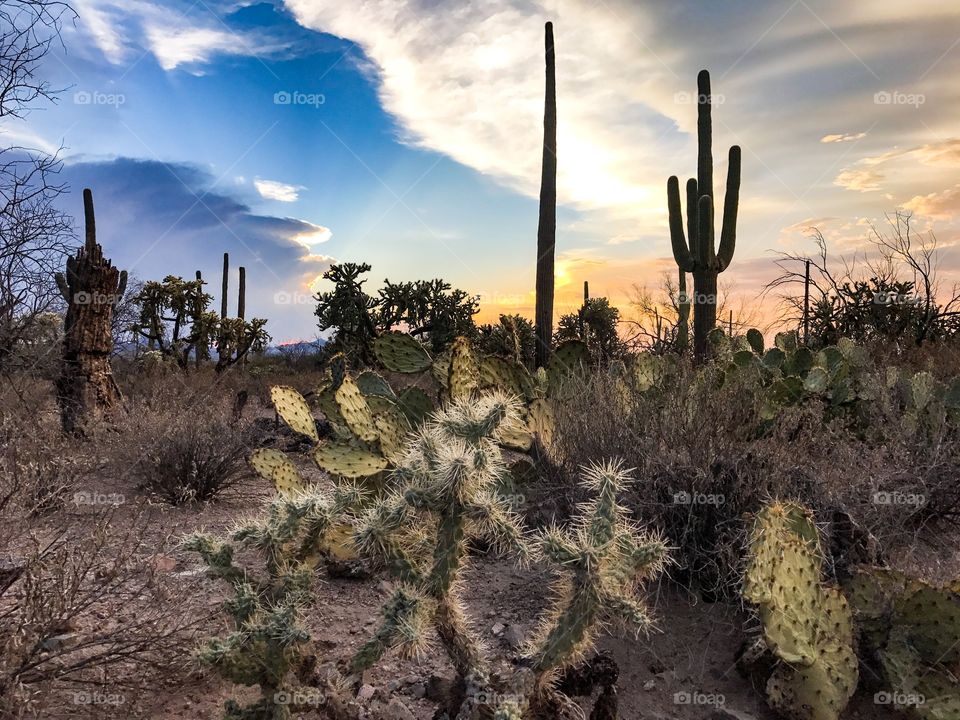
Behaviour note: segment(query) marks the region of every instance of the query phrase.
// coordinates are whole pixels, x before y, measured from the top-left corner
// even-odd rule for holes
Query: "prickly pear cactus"
[[[374,353],[380,363],[390,371],[408,374],[422,372],[430,368],[433,362],[428,352],[415,338],[408,334],[397,332],[388,332],[377,337],[373,344]]]
[[[298,492],[304,490],[304,483],[295,465],[283,452],[275,449],[262,448],[253,452],[249,459],[249,463],[256,473],[265,479],[270,480],[280,494]]]
[[[757,516],[750,543],[749,560],[744,582],[744,597],[758,606],[767,646],[782,661],[768,680],[767,692],[769,704],[787,717],[798,720],[837,720],[856,689],[859,676],[850,608],[838,588],[826,586],[821,580],[822,562],[819,534],[809,511],[797,504],[776,502],[763,509]]]
[[[886,568],[858,567],[845,589],[854,608],[864,646],[879,658],[881,667],[898,705],[922,720],[953,720],[960,717],[960,683],[955,672],[960,658],[960,583],[935,586]]]

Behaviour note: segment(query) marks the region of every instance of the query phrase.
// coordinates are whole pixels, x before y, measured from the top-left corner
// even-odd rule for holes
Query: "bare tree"
[[[902,211],[887,216],[888,230],[871,226],[867,249],[847,257],[830,255],[826,238],[818,228],[811,228],[811,235],[816,247],[815,256],[809,257],[796,253],[778,253],[777,265],[782,273],[765,286],[764,293],[775,292],[780,300],[780,323],[803,327],[805,264],[810,263],[809,287],[811,334],[815,343],[830,343],[842,336],[863,340],[878,336],[891,341],[905,335],[917,343],[955,334],[960,327],[960,286],[955,285],[947,292],[938,278],[938,242],[933,232],[919,236],[912,227],[912,214]]]
[[[56,208],[56,200],[67,188],[56,180],[62,165],[58,157],[27,148],[15,146],[0,148],[0,368],[9,364],[18,346],[30,337],[38,317],[47,312],[63,309],[52,275],[67,253],[67,244],[73,237],[70,218]],[[35,101],[56,101],[57,91],[38,75],[38,67],[59,39],[62,22],[75,16],[68,4],[49,0],[1,0],[0,5],[0,119],[23,118]]]

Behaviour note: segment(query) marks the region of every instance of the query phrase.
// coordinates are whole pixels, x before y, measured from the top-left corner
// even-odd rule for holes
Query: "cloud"
[[[820,140],[821,143],[834,143],[855,141],[866,137],[867,133],[865,132],[859,132],[861,133],[849,134],[830,134],[823,136]]]
[[[239,266],[247,267],[247,306],[249,315],[269,318],[268,329],[277,341],[303,337],[305,328],[313,326],[312,283],[336,260],[310,247],[331,234],[329,229],[303,220],[257,214],[241,199],[215,187],[212,174],[191,164],[172,164],[119,157],[108,161],[72,161],[64,167],[63,178],[75,191],[65,200],[65,209],[79,218],[79,187],[91,187],[94,192],[99,240],[116,265],[128,270],[142,279],[160,279],[168,273],[191,278],[198,269],[209,282],[208,291],[217,296],[224,252],[229,252],[234,274]]]
[[[107,61],[114,65],[136,64],[147,54],[152,54],[162,69],[170,71],[183,66],[191,67],[193,72],[199,72],[197,67],[209,63],[219,56],[247,56],[264,57],[283,52],[292,46],[291,41],[257,30],[238,30],[229,26],[220,15],[228,16],[234,7],[211,7],[206,3],[160,3],[147,0],[79,0],[75,4],[79,17],[79,25]]]
[[[880,189],[880,184],[885,178],[883,173],[873,170],[866,169],[862,170],[849,169],[840,172],[834,180],[834,184],[845,189],[863,192],[872,192]]]
[[[928,219],[945,220],[951,220],[960,215],[960,184],[943,191],[917,196],[904,203],[904,208]]]
[[[296,202],[299,198],[299,192],[303,187],[270,180],[255,179],[254,184],[257,190],[263,198],[280,202]]]

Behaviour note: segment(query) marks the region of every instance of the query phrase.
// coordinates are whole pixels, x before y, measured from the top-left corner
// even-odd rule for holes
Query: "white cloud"
[[[78,0],[76,6],[79,16],[79,24],[96,47],[111,64],[118,65],[138,62],[145,52],[153,55],[160,66],[168,71],[184,66],[195,66],[207,63],[219,55],[257,56],[280,49],[281,45],[251,31],[240,32],[230,29],[204,4],[196,5],[153,2],[149,0]]]
[[[299,198],[299,192],[303,187],[270,180],[263,180],[258,178],[254,180],[254,185],[259,193],[263,198],[280,202],[296,202]]]

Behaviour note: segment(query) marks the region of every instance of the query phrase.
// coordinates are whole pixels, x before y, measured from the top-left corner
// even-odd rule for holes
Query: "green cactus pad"
[[[335,398],[341,413],[351,431],[364,442],[374,442],[379,438],[371,410],[356,383],[349,376],[345,376],[340,386],[335,393]]]
[[[589,357],[589,352],[586,344],[576,339],[562,344],[553,351],[546,369],[548,380],[549,395],[556,396],[564,380],[572,374],[580,371],[587,364]]]
[[[470,397],[477,390],[479,383],[479,369],[468,339],[464,337],[459,337],[454,340],[451,350],[451,355],[447,387],[451,399],[456,400]]]
[[[273,483],[279,493],[288,493],[302,491],[304,487],[303,481],[293,462],[288,458],[286,454],[278,450],[266,448],[262,448],[253,452],[249,459],[249,464],[261,477]]]
[[[374,476],[387,468],[388,462],[386,458],[361,447],[349,444],[326,444],[317,448],[314,453],[314,459],[320,468],[332,474],[352,479]]]
[[[798,349],[799,343],[797,331],[787,331],[785,332],[777,333],[775,337],[775,346],[784,352],[789,354],[794,352]]]
[[[775,346],[764,353],[762,360],[764,366],[772,370],[780,368],[784,365],[787,357],[783,350]]]
[[[809,511],[794,503],[773,503],[758,513],[751,536],[749,561],[744,580],[744,597],[758,606],[767,646],[783,662],[774,671],[767,684],[768,699],[771,706],[786,716],[803,720],[837,720],[856,689],[858,678],[858,663],[855,653],[851,610],[838,589],[821,584],[822,560],[818,530]]]
[[[387,381],[387,380],[377,373],[372,371],[363,371],[356,379],[357,386],[362,394],[367,397],[373,396],[384,397],[392,400],[396,400],[396,394]]]
[[[747,329],[746,338],[753,352],[758,355],[763,355],[765,345],[764,338],[761,332],[755,328]]]
[[[829,383],[829,377],[827,373],[823,368],[816,367],[811,369],[803,381],[803,387],[806,392],[813,394],[822,394],[827,390]]]
[[[314,418],[307,403],[297,390],[287,386],[272,386],[271,391],[271,398],[277,412],[284,421],[292,430],[308,437],[316,443],[319,439]]]
[[[408,374],[421,372],[428,369],[432,363],[430,356],[421,344],[414,338],[408,334],[397,332],[388,332],[379,336],[373,343],[373,350],[379,362],[390,371]]]
[[[480,366],[479,385],[481,389],[500,390],[510,395],[522,398],[529,397],[532,386],[532,382],[526,369],[519,365],[503,358],[496,356],[487,356],[481,361]]]
[[[334,425],[346,426],[346,422],[341,413],[335,397],[335,391],[330,384],[324,384],[317,388],[313,396],[313,399],[316,405],[330,423]]]
[[[633,363],[633,377],[637,390],[641,392],[645,392],[658,385],[661,380],[663,373],[663,364],[662,359],[649,353],[641,353],[636,356]]]
[[[528,409],[528,427],[531,433],[535,434],[541,443],[546,448],[550,448],[553,441],[555,422],[555,416],[552,404],[547,399],[535,399],[531,403]]]
[[[435,406],[427,394],[419,388],[415,387],[409,387],[402,391],[398,398],[397,405],[406,417],[411,427],[416,427],[423,423],[429,414],[433,412]]]
[[[398,464],[402,458],[405,447],[405,441],[410,431],[410,427],[406,418],[399,408],[395,407],[388,411],[377,414],[374,420],[377,429],[381,451],[386,458],[393,464]]]

